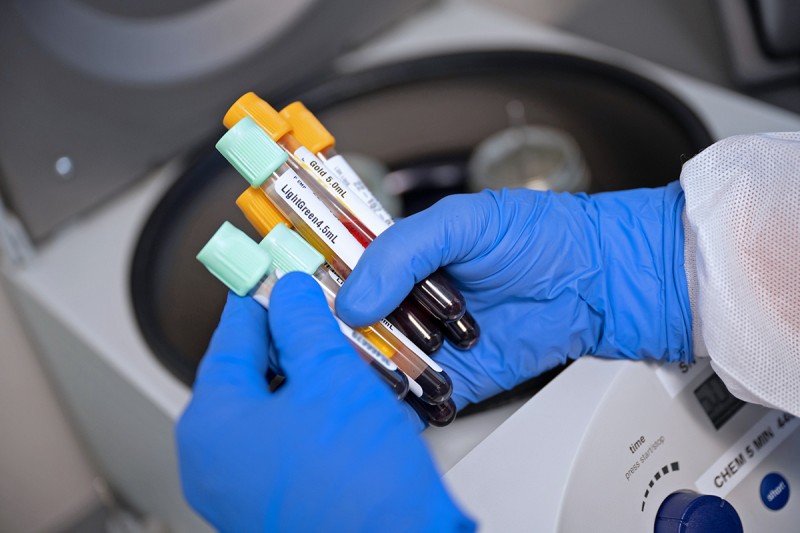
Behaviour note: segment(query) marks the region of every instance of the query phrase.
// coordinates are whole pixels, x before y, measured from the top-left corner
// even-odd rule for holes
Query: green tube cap
[[[268,272],[272,264],[272,259],[267,251],[230,223],[226,221],[222,225],[196,256],[199,261],[216,277],[238,296],[246,296]]]
[[[249,117],[245,117],[235,124],[228,132],[224,134],[216,144],[216,148],[245,179],[252,187],[259,187],[276,171],[288,160],[288,154],[277,144]]]
[[[278,223],[264,238],[259,245],[273,259],[273,267],[285,273],[297,271],[304,272],[311,275],[324,263],[324,257],[310,245],[298,234],[282,223]]]

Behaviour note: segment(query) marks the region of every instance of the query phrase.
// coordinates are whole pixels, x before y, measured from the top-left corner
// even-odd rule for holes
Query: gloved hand
[[[445,198],[430,208],[396,223],[370,245],[337,297],[337,315],[352,326],[368,324],[389,313],[416,283],[443,265],[456,281],[481,328],[482,338],[472,350],[463,353],[446,346],[436,358],[455,383],[453,397],[458,407],[487,398],[582,354],[631,359],[653,358],[671,361],[691,359],[691,315],[683,263],[683,193],[677,181],[663,188],[604,193],[590,196],[519,190],[488,191]]]
[[[181,478],[186,499],[202,515],[221,531],[422,531],[472,530],[475,526],[456,507],[447,494],[425,446],[390,391],[359,357],[341,334],[317,285],[309,276],[294,273],[286,276],[273,289],[269,314],[252,299],[230,295],[218,327],[199,369],[192,401],[178,423],[176,432]],[[268,391],[265,375],[270,345],[274,344],[288,381],[273,394]]]

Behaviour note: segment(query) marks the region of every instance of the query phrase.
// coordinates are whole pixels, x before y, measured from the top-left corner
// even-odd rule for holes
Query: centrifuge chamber
[[[383,36],[337,60],[333,75],[273,100],[278,105],[292,97],[303,97],[336,134],[342,147],[380,159],[394,171],[406,169],[417,178],[402,196],[408,211],[420,208],[443,193],[464,190],[464,161],[477,142],[509,125],[508,102],[521,101],[528,124],[555,127],[570,134],[579,146],[590,172],[590,190],[660,185],[677,177],[682,157],[689,157],[711,140],[748,131],[797,128],[797,122],[787,114],[614,51],[497,13],[474,2],[445,2],[410,19]],[[246,228],[231,203],[244,185],[211,149],[210,140],[193,143],[191,154],[173,160],[32,248],[28,261],[5,270],[11,292],[47,368],[98,467],[121,495],[141,510],[161,516],[176,531],[196,531],[203,526],[181,500],[171,429],[190,395],[188,384],[214,323],[224,291],[190,259],[224,217]],[[506,418],[510,411],[494,410],[457,420],[452,426],[426,435],[442,470],[447,470]],[[240,94],[220,88],[213,101],[232,101]],[[544,389],[555,388],[570,367]]]

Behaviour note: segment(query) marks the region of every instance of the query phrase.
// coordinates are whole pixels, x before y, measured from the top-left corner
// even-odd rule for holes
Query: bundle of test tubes
[[[303,104],[295,102],[279,112],[252,92],[237,100],[222,120],[229,130],[217,144],[217,148],[250,185],[235,202],[263,239],[258,244],[226,221],[198,255],[198,259],[218,278],[240,296],[250,295],[267,308],[272,285],[286,272],[301,271],[313,276],[322,288],[331,310],[335,312],[335,298],[339,288],[353,269],[367,246],[394,222],[349,164],[335,149],[335,139]],[[445,339],[456,348],[469,350],[478,340],[481,331],[472,316],[467,312],[465,300],[444,273],[437,271],[414,287],[410,295],[386,318],[366,328],[351,328],[337,318],[341,330],[364,360],[368,362],[400,398],[406,400],[425,421],[436,426],[447,425],[455,418],[456,410],[451,398],[452,384],[448,376],[429,356],[441,347]]]

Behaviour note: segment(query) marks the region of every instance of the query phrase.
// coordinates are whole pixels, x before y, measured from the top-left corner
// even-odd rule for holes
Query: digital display
[[[715,373],[708,378],[701,385],[694,390],[694,394],[712,423],[717,430],[721,428],[735,413],[746,404],[734,396],[729,392],[723,382]]]

